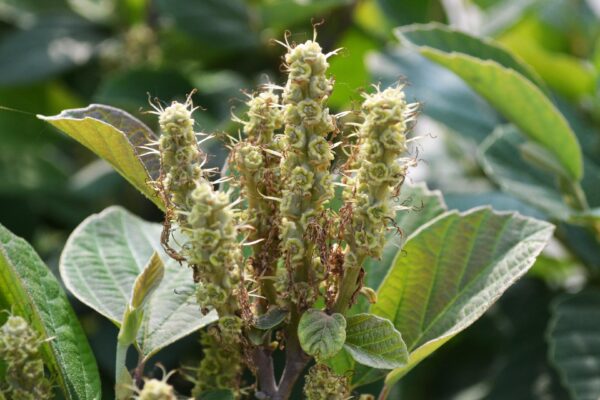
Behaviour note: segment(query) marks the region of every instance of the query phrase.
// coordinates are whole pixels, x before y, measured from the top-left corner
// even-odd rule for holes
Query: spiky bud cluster
[[[176,210],[185,210],[189,207],[188,202],[188,197],[195,187],[197,181],[202,177],[201,164],[201,155],[193,128],[194,122],[190,105],[177,102],[173,102],[170,106],[163,110],[159,111],[159,122],[162,134],[159,140],[159,150],[161,155],[162,183],[170,201]]]
[[[225,316],[233,313],[238,309],[237,300],[235,296],[236,288],[240,281],[240,269],[241,251],[236,239],[237,232],[234,215],[228,195],[222,192],[216,192],[207,180],[199,180],[190,195],[191,208],[187,216],[186,223],[181,230],[187,235],[190,240],[184,247],[184,254],[189,263],[194,267],[197,278],[201,284],[199,298],[207,297],[211,293],[218,293],[217,298],[207,298],[209,303],[202,306],[213,306],[218,311],[220,316]],[[227,297],[223,303],[222,293],[227,293]]]
[[[407,104],[401,87],[392,87],[366,96],[362,108],[364,119],[359,131],[359,152],[357,160],[358,172],[345,191],[345,198],[353,202],[352,221],[346,236],[351,246],[351,256],[360,260],[363,256],[380,257],[385,241],[385,230],[389,220],[394,220],[395,208],[391,201],[393,192],[403,181],[408,165],[401,157],[407,150],[407,121],[415,111],[416,105]]]
[[[289,77],[283,93],[285,116],[284,144],[285,156],[280,167],[284,183],[280,210],[282,218],[281,240],[286,259],[297,271],[303,262],[308,271],[313,258],[305,237],[308,224],[323,211],[323,204],[333,196],[332,178],[329,169],[333,156],[330,144],[325,137],[335,130],[335,121],[325,104],[332,90],[332,80],[325,75],[328,67],[327,56],[323,54],[318,43],[310,40],[289,49],[284,59],[289,73]]]
[[[193,390],[192,395],[196,398],[201,398],[199,395],[208,390],[221,389],[227,389],[234,390],[239,387],[239,383],[242,366],[242,356],[238,349],[239,344],[230,342],[236,338],[233,336],[223,336],[213,333],[216,331],[210,331],[201,333],[201,342],[204,355],[197,372],[196,384]],[[229,329],[237,329],[241,330],[241,324],[230,320],[231,325],[236,325],[236,327],[230,326]],[[218,325],[222,325],[221,320]]]
[[[318,364],[310,368],[309,372],[306,378],[304,389],[304,393],[307,400],[344,400],[349,398],[349,385],[348,378],[337,375],[328,367],[322,364]]]
[[[176,400],[176,398],[173,387],[163,380],[151,379],[146,381],[142,390],[139,394],[138,400]]]
[[[274,135],[275,131],[281,128],[283,124],[283,114],[279,102],[279,96],[270,90],[259,92],[258,95],[251,97],[247,103],[248,109],[248,120],[243,122],[244,128],[244,132],[247,136],[250,142],[257,145],[272,146],[274,142]]]
[[[5,382],[0,385],[0,394],[6,394],[9,398],[27,400],[39,400],[50,399],[52,395],[51,386],[44,373],[44,366],[40,352],[41,341],[39,336],[29,325],[26,320],[18,316],[10,316],[0,330],[0,359],[6,363],[6,373]]]

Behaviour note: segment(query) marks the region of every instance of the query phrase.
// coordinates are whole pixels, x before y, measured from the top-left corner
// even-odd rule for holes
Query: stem
[[[132,378],[127,369],[126,362],[127,351],[129,347],[129,344],[125,344],[118,340],[116,349],[115,380],[115,398],[119,400],[129,398],[132,391]]]
[[[259,390],[269,399],[273,398],[277,393],[278,389],[275,380],[273,361],[269,350],[268,350],[263,347],[256,347],[253,351],[253,357],[256,367]]]
[[[353,265],[347,264],[340,284],[338,296],[332,308],[332,311],[344,314],[351,305],[352,298],[358,288],[358,280],[360,275],[361,267],[367,257],[363,256],[357,260],[357,265]]]
[[[386,400],[390,392],[391,388],[391,387],[386,384],[385,383],[381,390],[378,397],[378,400]]]
[[[283,400],[288,399],[298,378],[308,363],[310,359],[303,351],[299,343],[297,332],[297,328],[300,317],[297,309],[293,309],[290,323],[287,330],[286,345],[286,362],[277,393],[272,400]]]

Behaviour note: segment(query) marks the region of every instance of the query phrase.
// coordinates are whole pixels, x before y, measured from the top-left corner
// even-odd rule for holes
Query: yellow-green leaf
[[[507,58],[508,50],[502,49],[502,58],[497,48],[490,49],[491,41],[484,41],[456,31],[436,25],[415,25],[396,30],[397,35],[400,39],[416,46],[421,54],[433,61],[447,68],[459,76],[502,114],[506,118],[517,126],[525,134],[548,150],[556,159],[566,177],[579,181],[583,175],[583,165],[581,149],[574,133],[564,117],[546,95],[542,86],[536,85],[538,78],[514,56]],[[427,36],[414,34],[427,31]],[[469,43],[467,47],[463,42]]]
[[[149,183],[157,178],[159,174],[160,161],[159,156],[142,148],[158,138],[145,124],[126,112],[109,106],[98,104],[93,104],[85,108],[65,110],[55,116],[47,116],[37,115],[40,119],[44,120],[62,131],[108,162],[120,174],[136,188],[163,210],[165,205]]]

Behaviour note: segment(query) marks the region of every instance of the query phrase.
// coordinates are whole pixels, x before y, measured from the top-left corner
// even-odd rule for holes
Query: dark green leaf
[[[273,307],[264,314],[258,317],[255,322],[254,326],[259,329],[266,330],[273,328],[277,326],[282,322],[283,322],[289,313],[289,311],[282,309],[278,307]]]
[[[558,300],[553,308],[553,317],[548,329],[549,348],[549,358],[558,370],[565,385],[575,400],[597,400],[600,396],[600,343],[598,339],[600,335],[600,291],[588,291],[573,295],[565,296]]]

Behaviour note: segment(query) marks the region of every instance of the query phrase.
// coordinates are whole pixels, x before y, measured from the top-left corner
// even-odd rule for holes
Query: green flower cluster
[[[349,398],[349,383],[347,378],[342,376],[336,375],[328,366],[321,364],[317,364],[311,367],[305,381],[304,389],[304,393],[307,400],[344,400]]]
[[[198,180],[202,177],[201,164],[201,153],[198,147],[196,136],[193,129],[194,121],[191,116],[193,111],[188,104],[173,102],[172,105],[163,110],[159,110],[159,122],[162,134],[159,140],[159,149],[161,156],[162,181],[164,192],[168,195],[168,200],[177,212],[189,210],[189,195],[194,189]]]
[[[332,90],[332,80],[325,75],[329,64],[318,43],[310,40],[289,49],[284,59],[289,75],[283,94],[285,127],[284,134],[284,158],[281,164],[281,172],[283,180],[282,198],[280,209],[282,218],[281,239],[285,260],[295,271],[297,281],[306,282],[312,268],[313,254],[312,244],[305,237],[309,223],[322,212],[324,203],[333,197],[332,179],[329,169],[333,155],[326,136],[335,130],[335,121],[325,104]]]
[[[204,356],[197,371],[197,379],[192,394],[196,398],[201,398],[200,395],[207,390],[222,389],[236,390],[240,384],[240,378],[243,362],[241,352],[238,350],[239,344],[235,336],[230,335],[219,336],[214,329],[201,333],[201,342]],[[222,326],[224,322],[229,325],[229,329],[234,330],[241,330],[241,321],[235,321],[232,319],[228,322],[221,319],[218,324],[221,325],[221,333],[224,331]]]
[[[369,256],[376,258],[380,257],[385,243],[385,234],[386,220],[394,219],[395,209],[391,201],[392,193],[403,181],[408,165],[401,157],[407,150],[406,144],[407,120],[415,110],[415,105],[407,104],[401,87],[393,87],[370,95],[366,95],[362,106],[364,119],[359,131],[358,173],[345,190],[345,198],[353,202],[352,224],[347,231],[346,238],[351,245],[353,255],[359,259]]]
[[[404,179],[409,163],[400,157],[407,152],[407,125],[417,108],[417,104],[407,104],[402,87],[392,87],[382,91],[378,89],[376,93],[366,95],[362,107],[364,120],[359,129],[358,155],[355,164],[357,171],[356,175],[348,181],[344,193],[345,201],[352,205],[351,222],[345,226],[345,238],[348,245],[345,254],[344,267],[345,271],[337,302],[337,311],[341,311],[342,303],[347,307],[357,288],[357,278],[362,265],[368,256],[376,258],[380,257],[385,243],[386,226],[395,219],[395,207],[392,203],[392,197],[399,189]]]
[[[151,379],[146,381],[142,390],[139,394],[138,400],[176,400],[177,398],[174,392],[173,387],[163,380]]]
[[[6,363],[6,371],[5,382],[0,385],[0,395],[4,395],[13,400],[43,400],[52,398],[52,392],[50,382],[45,376],[43,363],[40,352],[42,342],[39,336],[28,324],[26,320],[18,316],[10,316],[0,330],[0,359]]]

